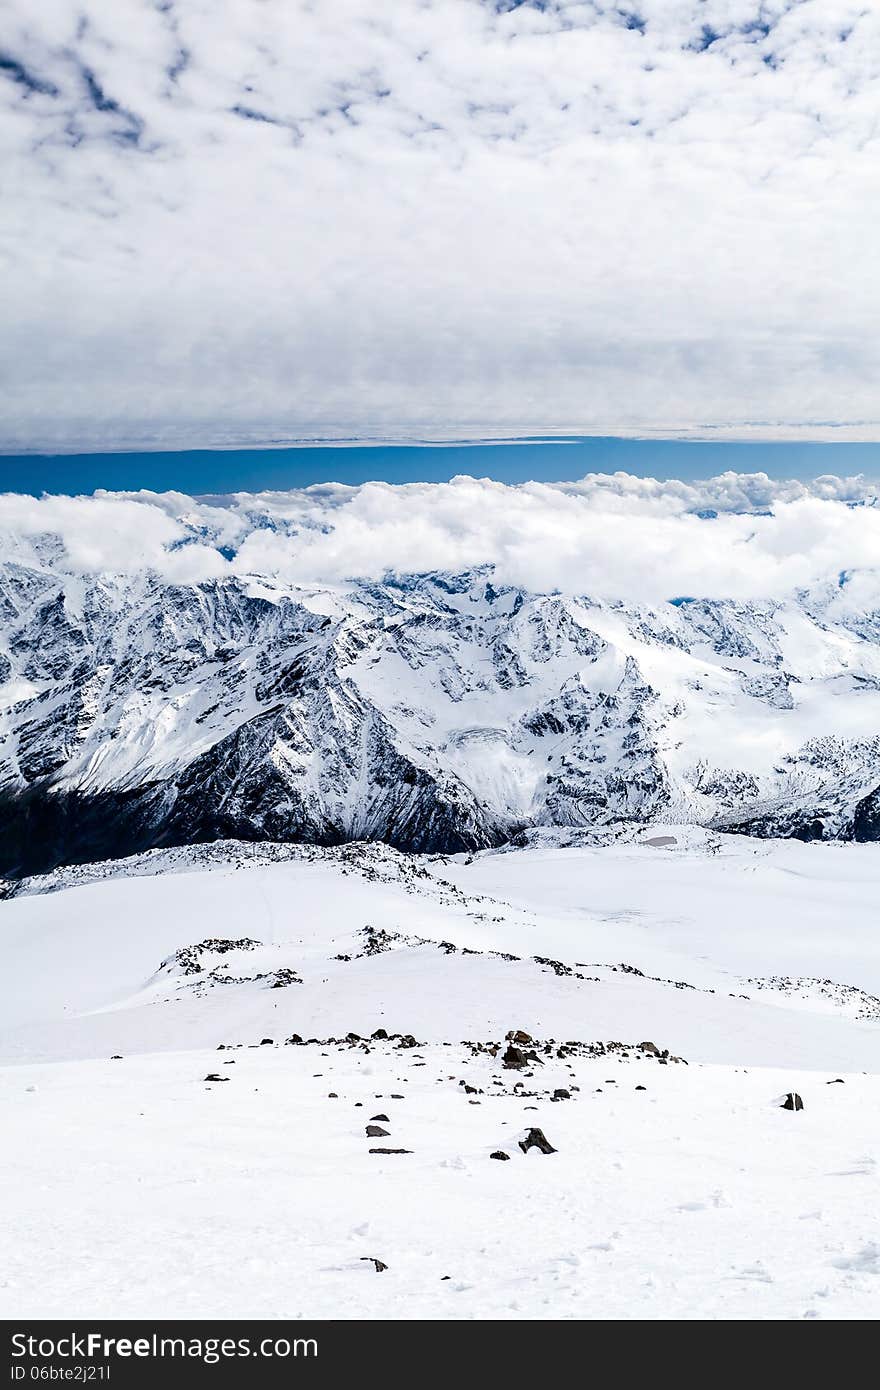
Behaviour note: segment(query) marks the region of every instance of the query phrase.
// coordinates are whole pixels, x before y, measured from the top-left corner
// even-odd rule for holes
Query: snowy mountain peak
[[[229,837],[338,843],[356,839],[384,840],[403,849],[453,851],[499,844],[528,825],[588,826],[657,818],[799,837],[874,838],[879,817],[880,617],[838,609],[836,586],[813,588],[785,601],[686,600],[655,606],[531,591],[499,582],[491,566],[308,587],[236,575],[184,585],[154,573],[73,575],[47,542],[0,567],[0,783],[11,814],[4,817],[3,870],[17,872],[162,845]]]

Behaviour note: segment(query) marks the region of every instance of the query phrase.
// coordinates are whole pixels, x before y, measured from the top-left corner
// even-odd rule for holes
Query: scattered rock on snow
[[[510,1155],[506,1152],[501,1150],[497,1150],[490,1153],[490,1158],[495,1160],[506,1161],[510,1160]]]
[[[781,1108],[791,1111],[801,1111],[804,1107],[802,1099],[798,1093],[787,1093],[783,1101]]]
[[[388,1268],[387,1264],[375,1257],[368,1257],[364,1256],[359,1258],[363,1261],[373,1263],[376,1272],[382,1272],[387,1270]]]
[[[540,1128],[531,1128],[524,1139],[519,1141],[519,1146],[524,1154],[533,1148],[538,1148],[541,1153],[546,1155],[558,1152],[549,1142]]]
[[[502,1064],[505,1069],[514,1069],[521,1070],[528,1065],[528,1059],[525,1053],[511,1043],[505,1052],[502,1057]]]
[[[373,1124],[368,1124],[366,1127],[366,1133],[367,1137],[375,1138],[376,1137],[389,1137],[390,1132],[379,1125]]]

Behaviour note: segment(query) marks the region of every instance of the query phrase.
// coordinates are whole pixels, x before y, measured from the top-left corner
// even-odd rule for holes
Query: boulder
[[[542,1154],[549,1155],[558,1151],[551,1145],[540,1128],[530,1128],[524,1140],[519,1140],[519,1146],[524,1154],[533,1148],[537,1148]]]
[[[528,1059],[525,1053],[511,1043],[502,1056],[502,1064],[505,1069],[514,1069],[521,1070],[528,1065]]]

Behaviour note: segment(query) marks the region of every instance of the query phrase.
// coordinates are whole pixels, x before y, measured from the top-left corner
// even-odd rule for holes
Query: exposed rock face
[[[52,537],[32,541],[26,557],[0,565],[0,873],[13,874],[218,838],[337,843],[378,839],[411,851],[456,852],[502,844],[530,826],[597,827],[622,820],[697,822],[752,833],[816,838],[880,839],[880,651],[880,617],[836,609],[835,591],[803,594],[785,604],[679,601],[657,609],[499,587],[488,571],[419,575],[321,590],[237,577],[182,587],[153,576],[72,576]],[[742,751],[744,726],[757,730],[755,749]]]

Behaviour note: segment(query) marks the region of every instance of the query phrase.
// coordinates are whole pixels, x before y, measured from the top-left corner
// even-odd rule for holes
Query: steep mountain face
[[[490,569],[317,588],[240,575],[190,586],[163,582],[156,574],[82,576],[66,571],[62,553],[48,538],[0,568],[0,870],[8,874],[217,837],[334,843],[381,839],[401,849],[453,852],[499,844],[531,825],[592,826],[626,819],[692,822],[765,835],[869,839],[880,838],[880,614],[848,614],[834,585],[781,602],[743,603],[680,599],[657,608],[528,592],[497,584]]]

